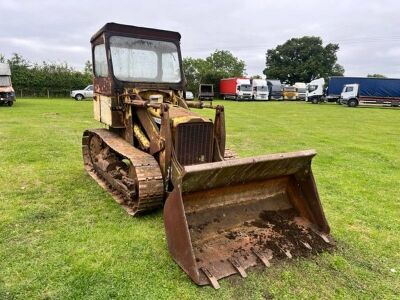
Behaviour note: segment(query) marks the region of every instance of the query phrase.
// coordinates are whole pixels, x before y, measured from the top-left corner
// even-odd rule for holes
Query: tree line
[[[85,65],[85,70],[82,72],[76,70],[66,63],[61,63],[43,62],[40,64],[36,63],[32,63],[19,54],[15,53],[7,59],[2,55],[0,55],[0,62],[7,62],[10,66],[12,77],[12,82],[14,89],[17,93],[17,97],[21,95],[26,96],[47,96],[50,92],[52,96],[69,96],[69,92],[73,89],[83,88],[92,83],[92,71],[91,64],[88,60]]]
[[[321,37],[305,36],[304,37],[291,39],[280,45],[275,48],[267,50],[266,55],[266,66],[263,72],[266,77],[272,79],[279,79],[282,83],[293,84],[296,82],[309,82],[314,79],[322,77],[326,79],[330,76],[342,76],[344,73],[344,68],[337,63],[337,53],[339,49],[339,45],[330,43],[324,46]],[[213,53],[204,59],[188,57],[183,60],[184,71],[187,82],[187,89],[196,93],[200,83],[214,84],[214,89],[218,92],[220,79],[230,77],[241,77],[245,75],[245,65],[244,61],[234,56],[231,52],[224,50],[218,50]],[[252,78],[261,78],[257,75]]]
[[[267,50],[265,68],[263,72],[267,78],[278,79],[284,83],[293,84],[297,82],[309,82],[316,78],[322,77],[326,79],[330,76],[340,76],[344,74],[344,68],[337,63],[337,53],[340,45],[330,43],[324,46],[321,37],[305,36],[300,38],[293,38],[274,48]],[[13,54],[8,60],[0,54],[0,62],[8,62],[11,68],[13,85],[18,94],[19,90],[34,91],[38,96],[45,95],[48,90],[59,91],[65,96],[73,89],[82,88],[91,83],[93,78],[91,62],[87,61],[83,72],[77,71],[66,63],[53,63],[45,62],[33,64],[19,54]],[[245,62],[226,50],[216,50],[205,58],[199,58],[187,57],[183,59],[183,68],[187,83],[187,90],[197,93],[199,83],[214,84],[214,90],[218,92],[220,79],[231,77],[241,77],[246,75],[246,67]]]

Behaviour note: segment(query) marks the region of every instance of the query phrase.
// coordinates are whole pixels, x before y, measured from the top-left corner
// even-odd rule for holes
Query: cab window
[[[98,77],[107,77],[108,75],[108,70],[106,53],[105,44],[101,44],[94,47],[94,66],[95,76]]]
[[[315,91],[316,90],[318,86],[316,85],[309,85],[308,87],[308,91],[311,92]]]

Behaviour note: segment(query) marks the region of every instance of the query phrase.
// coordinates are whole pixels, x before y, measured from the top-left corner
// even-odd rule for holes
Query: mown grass
[[[242,156],[249,156],[277,152],[314,148],[319,153],[312,164],[323,205],[334,236],[338,243],[338,250],[331,254],[323,254],[312,259],[296,259],[290,262],[277,263],[270,269],[256,268],[245,281],[236,276],[220,281],[222,287],[219,291],[194,285],[169,256],[166,244],[161,211],[141,218],[130,218],[85,172],[82,166],[80,143],[82,131],[86,128],[100,127],[92,118],[92,105],[90,101],[22,99],[13,107],[0,107],[0,299],[99,299],[120,298],[143,299],[248,299],[333,298],[394,299],[400,296],[400,152],[400,109],[362,108],[353,109],[332,105],[314,105],[303,103],[244,103],[224,102],[227,118],[228,144]],[[200,112],[211,117],[212,111],[204,110]]]

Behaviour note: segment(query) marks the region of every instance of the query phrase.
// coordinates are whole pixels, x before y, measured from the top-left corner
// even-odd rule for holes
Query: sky
[[[18,53],[32,62],[66,62],[77,69],[83,69],[85,61],[91,59],[89,38],[107,22],[112,22],[177,31],[182,35],[181,45],[183,57],[194,57],[204,58],[217,49],[230,51],[246,63],[246,74],[251,75],[262,74],[265,64],[265,54],[267,50],[273,48],[291,38],[309,35],[322,37],[324,43],[338,43],[340,47],[338,54],[338,63],[345,67],[345,76],[363,76],[374,73],[400,78],[400,1],[396,0],[373,1],[369,0],[311,0],[295,1],[281,0],[277,1],[261,0],[244,1],[228,0],[201,1],[165,0],[156,1],[146,0],[114,1],[96,0],[0,0],[1,23],[0,36],[0,53],[8,57],[13,53]]]

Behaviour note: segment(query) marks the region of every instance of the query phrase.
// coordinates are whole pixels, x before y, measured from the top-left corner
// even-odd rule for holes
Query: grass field
[[[400,292],[400,110],[380,108],[348,108],[335,105],[314,105],[303,103],[244,103],[224,102],[227,116],[228,145],[244,157],[270,153],[315,148],[318,154],[313,163],[314,172],[325,211],[339,248],[333,254],[321,254],[313,259],[296,259],[290,262],[275,263],[270,269],[259,268],[248,272],[249,276],[245,281],[236,276],[220,281],[221,288],[218,292],[209,287],[198,288],[172,260],[167,249],[161,211],[141,218],[131,218],[83,170],[81,155],[81,133],[86,128],[101,127],[92,119],[92,105],[91,101],[21,99],[12,108],[0,106],[0,299],[100,299],[119,298],[142,299],[257,299],[324,298],[399,299]],[[212,111],[200,111],[211,117]]]

